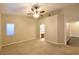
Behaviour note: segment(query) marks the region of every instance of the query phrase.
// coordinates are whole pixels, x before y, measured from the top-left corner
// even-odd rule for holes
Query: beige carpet
[[[79,47],[79,37],[70,37],[70,39],[68,41],[68,45],[75,47]]]
[[[43,41],[37,40],[33,40],[29,41],[17,44],[7,46],[3,47],[2,48],[1,52],[0,53],[2,55],[70,55],[68,54],[72,55],[75,54],[79,54],[79,48],[75,47],[64,46],[56,45]]]

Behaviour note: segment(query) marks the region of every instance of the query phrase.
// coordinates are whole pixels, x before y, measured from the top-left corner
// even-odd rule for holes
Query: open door
[[[40,26],[40,38],[41,40],[45,40],[45,26],[46,25],[42,24]]]

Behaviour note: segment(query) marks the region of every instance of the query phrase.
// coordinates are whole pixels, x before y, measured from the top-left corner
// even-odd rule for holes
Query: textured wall
[[[24,16],[14,15],[9,15],[3,14],[2,17],[2,40],[3,38],[2,43],[4,45],[16,42],[22,41],[26,41],[34,39],[36,39],[36,20],[35,19]],[[15,32],[14,36],[7,36],[6,33],[6,27],[5,27],[7,23],[13,23],[15,26]]]

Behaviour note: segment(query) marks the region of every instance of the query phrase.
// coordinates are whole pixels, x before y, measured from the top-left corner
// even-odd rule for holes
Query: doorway
[[[42,24],[40,26],[40,40],[45,40],[45,26],[46,25]]]
[[[74,46],[75,47],[79,47],[79,21],[76,21],[72,22],[66,23],[66,41],[67,45]]]
[[[66,35],[65,39],[65,43],[68,45],[70,37],[70,23],[65,23],[66,27],[65,25],[65,37]]]

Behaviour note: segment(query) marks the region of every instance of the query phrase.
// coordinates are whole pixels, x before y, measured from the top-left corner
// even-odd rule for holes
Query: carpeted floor
[[[79,37],[71,37],[68,42],[68,45],[75,47],[79,47]]]
[[[37,40],[30,40],[32,41],[22,42],[24,43],[15,44],[3,47],[2,48],[1,52],[0,53],[2,55],[75,55],[79,54],[79,48],[75,47],[65,46],[61,45],[57,45],[49,43],[45,41]]]

